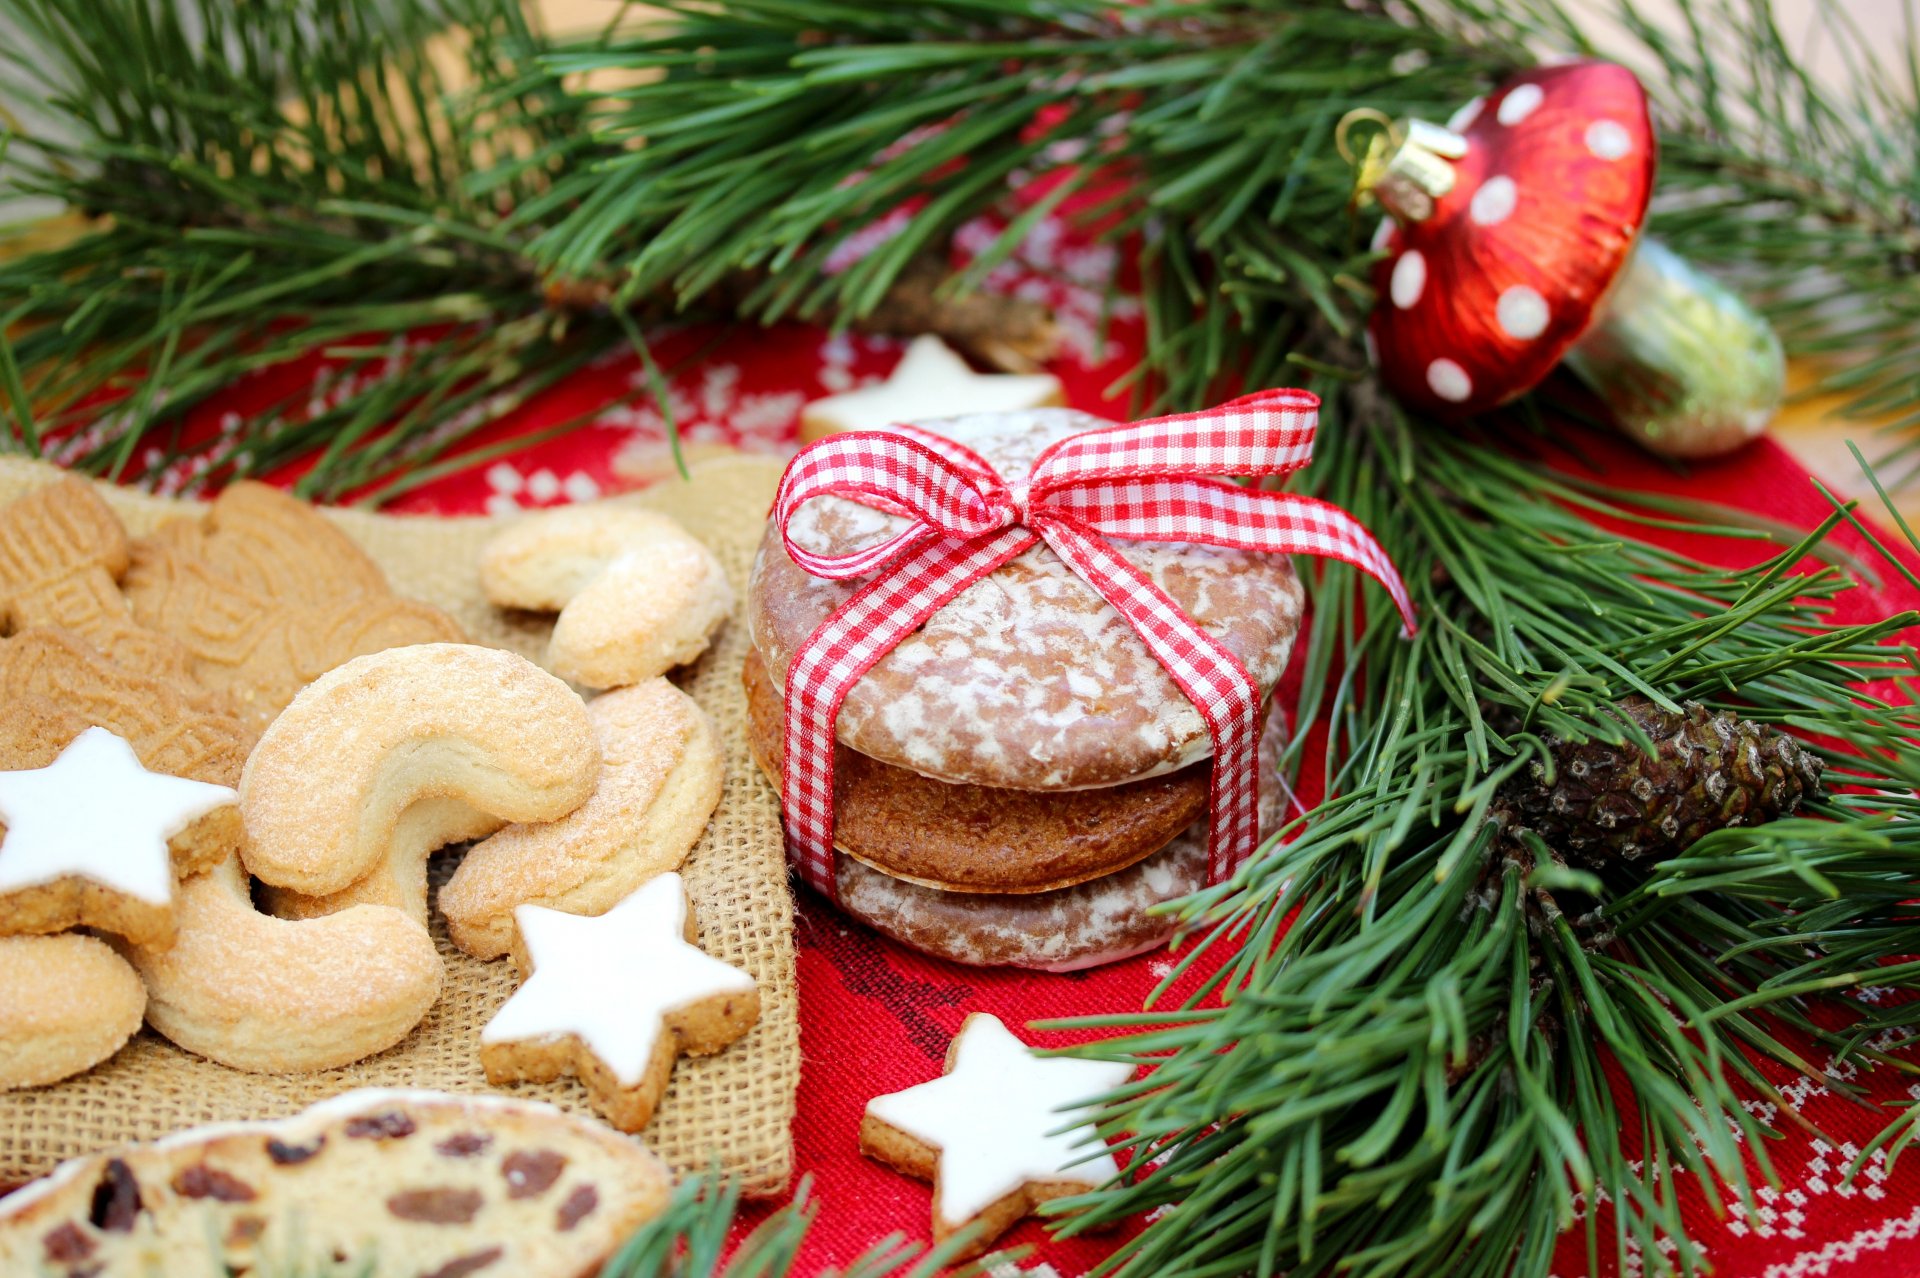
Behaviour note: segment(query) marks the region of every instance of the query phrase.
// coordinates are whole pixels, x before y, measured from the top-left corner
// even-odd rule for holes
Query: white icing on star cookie
[[[957,414],[1013,411],[1065,403],[1061,383],[1052,375],[978,373],[935,335],[916,337],[886,382],[809,402],[802,410],[802,439],[808,441],[844,431],[881,429],[894,424]]]
[[[528,904],[514,911],[520,939],[515,952],[527,981],[481,1031],[482,1061],[491,1082],[541,1081],[571,1074],[583,1080],[596,1106],[616,1126],[632,1132],[645,1125],[663,1092],[678,1052],[713,1053],[746,1032],[758,1015],[758,995],[753,977],[706,954],[687,940],[689,919],[683,882],[677,873],[658,875],[601,917],[582,916]]]
[[[985,1215],[989,1233],[976,1241],[980,1248],[1047,1197],[1100,1185],[1120,1174],[1115,1158],[1101,1147],[1090,1122],[1061,1130],[1069,1110],[1125,1083],[1134,1072],[1129,1064],[1037,1055],[992,1015],[970,1015],[949,1050],[946,1073],[930,1082],[870,1100],[861,1142],[865,1151],[909,1172],[935,1178],[934,1224],[936,1240]],[[897,1134],[935,1150],[937,1169],[908,1166],[915,1160],[885,1147],[887,1134]],[[1016,1210],[988,1211],[1009,1199]]]
[[[0,820],[7,829],[0,841],[0,893],[41,886],[67,878],[81,878],[156,906],[167,906],[172,899],[173,867],[168,841],[197,819],[238,799],[233,788],[146,771],[128,742],[104,728],[90,727],[73,740],[48,767],[0,773]]]

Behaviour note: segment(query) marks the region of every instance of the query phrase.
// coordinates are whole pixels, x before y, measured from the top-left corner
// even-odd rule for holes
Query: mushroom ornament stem
[[[1376,136],[1360,164],[1359,189],[1387,210],[1375,242],[1378,301],[1369,326],[1370,347],[1383,380],[1404,403],[1442,418],[1464,417],[1496,407],[1530,390],[1563,362],[1599,394],[1622,429],[1653,451],[1671,457],[1706,457],[1734,449],[1764,431],[1785,394],[1781,344],[1764,319],[1741,299],[1642,233],[1657,164],[1657,146],[1644,89],[1629,70],[1609,62],[1583,61],[1532,69],[1464,107],[1443,127],[1419,120],[1392,124]]]

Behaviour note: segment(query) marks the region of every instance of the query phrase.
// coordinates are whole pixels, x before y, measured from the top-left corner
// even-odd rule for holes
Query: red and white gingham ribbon
[[[1042,539],[1070,568],[1121,613],[1201,713],[1213,740],[1208,873],[1217,882],[1255,850],[1261,689],[1237,657],[1204,630],[1106,538],[1201,543],[1252,551],[1311,554],[1346,561],[1385,584],[1409,631],[1415,623],[1403,582],[1373,536],[1341,509],[1309,497],[1244,488],[1217,477],[1281,475],[1309,462],[1319,400],[1308,392],[1283,388],[1249,395],[1212,409],[1108,427],[1063,438],[1042,452],[1024,484],[1010,485],[978,454],[955,442],[911,427],[833,435],[801,450],[784,473],[772,513],[791,559],[815,577],[875,577],[815,629],[790,663],[785,686],[784,818],[790,854],[807,883],[834,896],[833,756],[837,716],[848,692],[875,663],[964,589]],[[909,518],[906,528],[880,543],[845,555],[819,555],[794,542],[789,525],[806,501],[831,494]]]

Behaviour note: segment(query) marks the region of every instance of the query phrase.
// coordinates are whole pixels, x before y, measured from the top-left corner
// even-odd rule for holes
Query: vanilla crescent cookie
[[[179,935],[169,947],[129,946],[124,950],[148,988],[147,1022],[177,1045],[229,1067],[254,1072],[306,1072],[345,1065],[397,1043],[416,1025],[438,998],[445,967],[425,927],[401,911],[381,906],[359,906],[315,920],[287,921],[258,912],[250,898],[247,879],[236,858],[229,861],[180,885],[175,893]]]
[[[636,684],[699,657],[733,608],[734,596],[718,558],[674,520],[662,513],[610,505],[585,505],[545,511],[514,522],[489,541],[481,553],[480,570],[484,593],[498,606],[559,612],[548,651],[548,665],[561,677],[595,689]]]
[[[246,867],[267,884],[310,897],[335,896],[319,910],[369,902],[401,906],[425,923],[425,859],[433,847],[487,832],[508,821],[552,821],[588,800],[600,772],[600,753],[585,706],[565,684],[514,653],[471,645],[431,644],[390,649],[351,660],[308,685],[263,734],[241,778],[241,811],[247,834]],[[276,895],[274,909],[296,904]]]
[[[140,1026],[148,995],[136,972],[105,943],[91,936],[70,933],[52,936],[0,937],[0,1091],[48,1084],[92,1068],[117,1052]]]
[[[715,1053],[748,1032],[759,1015],[759,996],[753,977],[702,952],[693,942],[695,929],[679,874],[665,872],[599,917],[578,916],[528,904],[515,912],[518,935],[514,959],[525,982],[481,1032],[481,1061],[490,1082],[547,1081],[571,1074],[581,1080],[598,1112],[621,1131],[637,1132],[647,1124],[666,1089],[677,1055]]]
[[[512,825],[471,848],[437,897],[453,942],[475,958],[490,959],[510,952],[514,937],[513,910],[526,903],[582,914],[599,914],[611,908],[656,874],[677,869],[699,838],[720,798],[726,764],[713,722],[688,695],[661,677],[604,694],[586,706],[603,755],[600,774],[592,798],[558,821]]]
[[[80,926],[102,929],[144,943],[163,943],[173,936],[174,857],[169,841],[218,808],[231,806],[238,797],[232,788],[148,771],[125,740],[102,727],[89,727],[74,738],[48,767],[0,772],[0,897],[0,934],[49,933]]]

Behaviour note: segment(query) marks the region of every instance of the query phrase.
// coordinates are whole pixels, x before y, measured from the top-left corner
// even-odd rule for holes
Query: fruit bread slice
[[[376,1278],[541,1278],[592,1274],[639,1224],[662,1210],[670,1193],[669,1171],[641,1143],[542,1103],[423,1091],[359,1090],[279,1121],[217,1125],[187,1130],[154,1143],[71,1160],[44,1179],[0,1200],[0,1273],[79,1278],[83,1275],[345,1273]]]

